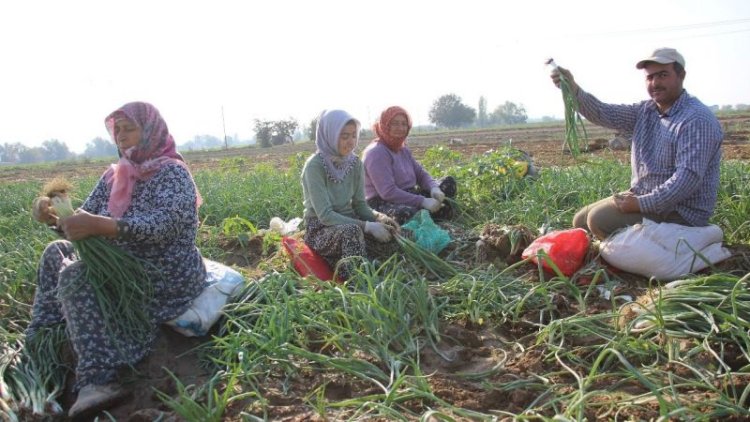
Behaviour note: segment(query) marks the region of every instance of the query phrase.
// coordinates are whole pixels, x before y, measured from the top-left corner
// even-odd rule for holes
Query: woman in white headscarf
[[[388,249],[395,251],[395,248],[384,248],[382,244],[395,244],[392,237],[398,230],[398,224],[392,219],[371,209],[366,203],[364,193],[364,173],[362,163],[354,152],[358,141],[360,123],[344,110],[324,110],[318,119],[316,135],[316,151],[307,160],[301,173],[305,209],[304,213],[306,230],[304,239],[307,245],[325,259],[331,267],[336,267],[337,263],[344,258],[357,256],[373,258]],[[352,274],[352,266],[348,261],[338,267],[339,278],[348,279]]]

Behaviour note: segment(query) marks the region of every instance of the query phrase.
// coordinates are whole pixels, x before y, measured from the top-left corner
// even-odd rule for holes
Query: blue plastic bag
[[[402,228],[410,230],[414,233],[414,240],[418,245],[431,252],[437,255],[441,251],[450,243],[451,239],[449,233],[435,224],[427,210],[422,209],[412,217],[409,221],[402,225]]]

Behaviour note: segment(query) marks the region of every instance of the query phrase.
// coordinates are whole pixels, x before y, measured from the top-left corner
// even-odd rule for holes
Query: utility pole
[[[224,134],[225,150],[228,149],[227,137],[226,133],[226,129],[224,113],[224,109],[223,105],[221,106],[222,120]]]

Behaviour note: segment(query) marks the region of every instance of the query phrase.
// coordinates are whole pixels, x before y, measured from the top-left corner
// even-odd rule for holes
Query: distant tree
[[[272,141],[273,145],[280,145],[286,143],[290,143],[294,144],[293,135],[296,130],[298,126],[298,122],[291,118],[287,120],[281,120],[272,122]]]
[[[476,116],[476,111],[472,108],[462,103],[461,98],[454,94],[448,94],[440,97],[434,102],[432,107],[429,112],[429,118],[431,122],[439,126],[454,128],[470,124],[473,122]]]
[[[720,109],[720,111],[725,112],[731,111],[733,110],[733,106],[731,105],[722,105]]]
[[[256,135],[256,141],[262,148],[271,147],[271,143],[273,130],[273,122],[269,121],[262,121],[258,119],[254,119],[254,127]]]
[[[93,140],[86,144],[86,147],[82,155],[85,157],[93,158],[98,157],[110,157],[117,156],[117,148],[114,143],[100,137],[93,138]]]
[[[507,101],[495,109],[490,116],[490,121],[494,124],[508,125],[526,123],[528,118],[526,111],[523,105],[517,105],[512,102]]]
[[[293,134],[293,138],[294,142],[298,142],[301,141],[306,140],[306,133],[307,129],[306,126],[302,125],[302,126],[297,128]]]
[[[735,105],[735,109],[738,111],[745,111],[750,110],[750,105],[741,103]]]
[[[309,140],[314,141],[315,141],[317,128],[318,119],[317,117],[312,119],[309,126],[308,131]]]
[[[294,133],[298,127],[298,123],[294,119],[290,118],[289,120],[270,121],[255,119],[255,125],[256,141],[263,147],[270,147],[273,145],[280,145],[284,143],[294,143],[293,138]]]
[[[486,100],[484,96],[480,96],[479,100],[478,109],[477,119],[477,123],[479,127],[485,127],[488,121],[487,108],[487,104]]]
[[[15,143],[5,143],[3,146],[3,156],[1,161],[6,162],[20,162],[20,154],[28,148],[19,142]]]
[[[196,150],[201,150],[224,147],[225,143],[224,140],[220,139],[217,137],[210,135],[196,135],[193,139],[179,146],[181,149]]]
[[[31,163],[40,163],[45,161],[45,149],[41,147],[35,147],[31,148],[25,148],[18,153],[18,162],[26,164]]]
[[[43,142],[41,147],[44,153],[44,161],[60,161],[67,160],[74,157],[76,155],[71,152],[66,144],[56,139],[51,139]]]

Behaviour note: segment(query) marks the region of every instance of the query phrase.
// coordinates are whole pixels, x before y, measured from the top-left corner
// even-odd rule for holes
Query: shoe
[[[128,392],[119,385],[114,383],[103,385],[90,384],[82,387],[74,404],[69,410],[68,415],[70,419],[86,416],[110,407],[116,404],[127,396]]]

